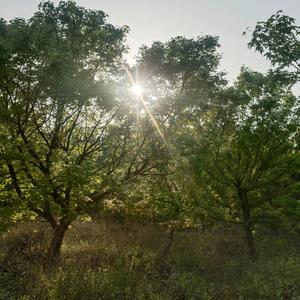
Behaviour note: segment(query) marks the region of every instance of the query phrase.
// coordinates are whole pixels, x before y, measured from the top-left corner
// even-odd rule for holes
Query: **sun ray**
[[[132,85],[132,90],[142,104],[154,127],[165,145],[168,147],[168,145],[164,136],[160,128],[158,123],[148,107],[143,97],[143,91],[142,87],[137,84],[133,78],[132,74],[130,72],[124,63],[124,68]]]

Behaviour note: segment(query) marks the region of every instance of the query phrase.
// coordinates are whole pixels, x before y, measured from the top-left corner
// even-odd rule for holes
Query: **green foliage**
[[[219,46],[218,39],[219,38],[207,35],[199,37],[196,39],[189,39],[180,36],[173,38],[166,43],[154,42],[151,47],[143,46],[141,47],[138,59],[138,63],[144,68],[155,76],[161,76],[173,82],[178,86],[180,82],[185,85],[190,78],[201,80],[201,76],[205,78],[210,75],[217,72],[217,68],[220,60],[220,56],[216,51]]]
[[[265,22],[258,22],[252,35],[252,38],[248,45],[249,47],[254,49],[265,56],[274,65],[279,67],[279,69],[292,68],[296,71],[297,76],[299,76],[300,67],[299,63],[300,57],[300,40],[299,42],[300,27],[295,24],[295,19],[285,15],[279,10],[277,13],[273,15]]]
[[[145,223],[152,222],[170,228],[170,245],[165,248],[171,249],[174,230],[214,227],[227,223],[243,225],[250,252],[254,257],[256,232],[263,230],[298,232],[300,219],[299,194],[300,157],[299,152],[300,99],[293,94],[291,88],[299,80],[299,26],[295,25],[295,20],[278,12],[266,21],[258,23],[248,45],[264,55],[276,69],[263,74],[243,67],[234,85],[227,85],[224,72],[219,71],[220,58],[218,37],[207,35],[191,38],[177,36],[164,43],[157,41],[150,46],[141,46],[136,65],[131,68],[122,60],[126,49],[125,41],[128,26],[118,27],[108,23],[105,12],[85,9],[72,1],[60,1],[58,5],[46,0],[40,4],[36,13],[28,20],[17,18],[10,21],[0,19],[0,230],[5,229],[10,223],[26,219],[45,219],[54,230],[47,256],[58,257],[65,232],[72,222],[78,219],[90,219],[102,213],[116,215],[123,221],[128,217]],[[121,276],[129,264],[122,254],[122,262],[107,273],[101,268],[97,271],[88,271],[87,279],[77,271],[56,274],[55,280],[63,286],[57,288],[55,297],[60,297],[62,289],[70,290],[69,299],[82,298],[82,294],[73,294],[72,286],[67,286],[71,280],[90,285],[92,299],[104,289],[113,290],[113,286],[103,286],[97,290],[101,276],[117,287],[112,297],[129,298],[141,287],[143,299],[149,277],[140,287],[136,282],[139,271],[129,269],[128,281]],[[190,279],[191,275],[189,271],[181,276],[173,275],[175,289],[172,297],[196,299],[198,281]],[[143,95],[130,95],[130,88],[133,83],[143,84]],[[131,257],[138,256],[136,250],[128,249],[126,253]],[[219,298],[226,298],[228,292],[224,286]],[[185,290],[189,280],[192,285]],[[131,290],[126,294],[127,284]]]
[[[4,212],[9,213],[9,206],[17,207],[21,210],[30,210],[48,221],[54,230],[60,226],[66,228],[79,215],[85,211],[89,203],[103,200],[103,195],[113,192],[113,182],[125,176],[123,171],[118,171],[128,147],[126,143],[130,135],[130,122],[122,112],[122,106],[118,100],[116,91],[112,90],[117,81],[117,75],[125,47],[124,40],[128,27],[116,27],[106,22],[106,15],[101,11],[87,10],[70,1],[61,1],[56,7],[50,0],[40,4],[38,12],[29,20],[15,19],[9,22],[1,21],[0,111],[1,145],[0,153],[1,173],[5,178],[1,182],[1,200],[7,207]]]

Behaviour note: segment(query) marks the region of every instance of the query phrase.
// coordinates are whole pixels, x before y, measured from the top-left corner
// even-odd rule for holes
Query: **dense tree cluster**
[[[54,231],[48,254],[49,261],[58,257],[65,232],[73,221],[87,214],[93,215],[98,210],[109,209],[141,220],[168,224],[172,233],[176,228],[213,226],[217,224],[243,224],[250,257],[256,257],[255,230],[259,228],[299,230],[300,210],[300,113],[299,98],[293,94],[292,88],[299,79],[300,69],[300,28],[295,25],[295,20],[279,12],[265,22],[258,22],[248,46],[263,54],[272,62],[273,69],[264,74],[243,67],[234,84],[228,85],[224,73],[219,70],[220,55],[218,37],[206,35],[193,39],[176,37],[165,43],[155,42],[150,46],[141,46],[135,67],[129,67],[121,57],[126,51],[125,40],[128,28],[114,26],[108,23],[104,12],[84,9],[71,1],[61,1],[57,7],[51,2],[41,2],[38,12],[30,19],[0,20],[0,219],[2,223],[15,218],[33,217],[46,220]],[[133,83],[143,86],[143,94],[135,95],[130,91]]]

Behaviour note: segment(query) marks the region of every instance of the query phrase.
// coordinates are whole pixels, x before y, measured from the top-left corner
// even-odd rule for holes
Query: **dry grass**
[[[42,258],[49,240],[49,229],[44,224],[28,223],[15,226],[0,239],[0,264],[1,268],[0,279],[0,299],[110,299],[300,299],[300,287],[297,278],[300,278],[300,269],[299,240],[294,236],[274,236],[270,234],[258,235],[257,240],[260,256],[255,263],[248,260],[243,237],[239,228],[217,228],[213,230],[201,232],[193,231],[180,231],[175,233],[173,246],[168,256],[165,272],[157,267],[157,257],[164,249],[168,241],[167,230],[156,225],[143,225],[130,221],[120,223],[108,218],[91,222],[75,222],[67,232],[62,250],[62,261],[59,267],[46,271],[41,268]]]

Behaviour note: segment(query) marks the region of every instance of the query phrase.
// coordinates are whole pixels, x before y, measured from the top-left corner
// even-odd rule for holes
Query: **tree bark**
[[[253,230],[253,226],[251,218],[251,213],[248,199],[247,190],[246,190],[242,188],[238,188],[238,194],[241,206],[241,209],[244,227],[245,236],[247,244],[249,257],[252,259],[256,259],[256,250],[254,238],[252,231]]]
[[[64,236],[67,229],[71,222],[60,222],[53,231],[53,233],[51,241],[48,250],[46,258],[46,261],[47,265],[52,265],[58,262],[60,254],[60,252]]]

